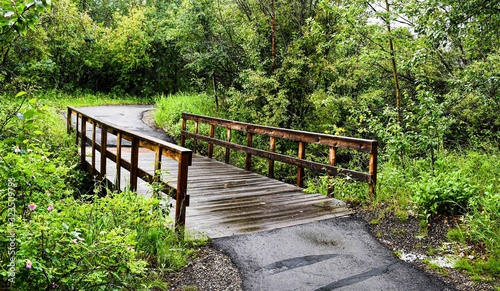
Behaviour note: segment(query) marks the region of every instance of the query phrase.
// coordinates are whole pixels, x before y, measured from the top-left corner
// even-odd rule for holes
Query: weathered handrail
[[[325,172],[330,176],[347,175],[356,180],[368,183],[369,187],[370,198],[373,199],[376,190],[377,172],[377,157],[378,141],[338,136],[279,128],[259,125],[210,117],[184,113],[182,115],[181,146],[185,145],[186,138],[193,138],[193,152],[196,152],[197,140],[208,142],[208,157],[213,158],[213,144],[226,148],[225,157],[225,163],[229,163],[230,150],[235,150],[246,154],[245,170],[252,171],[252,155],[268,159],[268,176],[274,178],[274,161],[282,162],[297,166],[297,187],[303,187],[305,172],[305,168],[319,172]],[[338,148],[354,150],[369,153],[369,169],[368,173],[342,168],[336,166],[336,153]],[[307,143],[317,144],[329,146],[329,163],[326,164],[305,160],[305,151]],[[276,138],[298,141],[298,157],[293,157],[281,154],[275,152]],[[252,141],[254,133],[270,137],[270,146],[269,151],[262,150],[252,147]],[[236,130],[247,133],[247,141],[245,146],[231,142],[231,130]],[[220,140],[215,137],[215,126],[226,128],[226,140]],[[198,123],[204,123],[210,125],[209,136],[198,133]],[[187,131],[186,121],[194,121],[194,132]],[[333,188],[329,188],[330,195]]]
[[[75,138],[76,144],[80,146],[80,155],[82,168],[93,175],[97,175],[100,180],[105,181],[114,188],[120,190],[121,169],[124,168],[130,172],[130,189],[136,192],[138,178],[150,183],[156,182],[162,184],[162,191],[166,193],[171,192],[167,190],[174,190],[173,198],[176,198],[175,221],[175,228],[178,230],[185,225],[186,206],[189,206],[189,195],[187,195],[187,189],[188,167],[192,162],[192,151],[188,149],[166,142],[162,140],[135,132],[119,128],[100,119],[89,116],[73,107],[69,106],[67,110],[67,129],[69,134],[73,129],[72,115],[76,115],[75,126],[76,133]],[[177,187],[175,188],[161,181],[158,174],[161,170],[161,166],[162,156],[178,161],[178,166]],[[155,156],[154,171],[153,175],[138,167],[139,147],[143,147],[155,152]],[[106,178],[106,161],[108,158],[116,162],[116,178],[114,184]],[[131,157],[130,162],[121,158],[122,148],[122,138],[131,142]],[[117,139],[116,154],[108,150],[108,133],[115,135]],[[90,164],[86,159],[86,147],[90,143],[92,155]],[[101,128],[101,143],[97,143],[96,138],[96,127]],[[95,157],[96,151],[101,153],[99,169],[97,169]],[[87,138],[87,124],[92,124],[92,136]],[[102,157],[102,152],[105,152],[105,158]]]

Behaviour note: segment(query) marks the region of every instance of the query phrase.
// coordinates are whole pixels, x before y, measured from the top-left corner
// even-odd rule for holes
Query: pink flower
[[[21,153],[21,150],[19,148],[15,148],[17,149],[14,149],[14,151],[16,154]]]
[[[32,211],[34,211],[38,206],[35,204],[33,203],[29,205],[28,208]]]
[[[56,282],[52,283],[52,289],[56,289],[57,287],[56,283],[54,283]]]
[[[47,209],[48,211],[52,211],[54,209],[53,204],[49,204],[49,205]]]
[[[27,269],[31,269],[32,267],[32,262],[28,259],[25,261],[27,262],[26,267]]]
[[[76,239],[74,239],[72,240],[74,244],[77,244],[78,242],[78,240]]]

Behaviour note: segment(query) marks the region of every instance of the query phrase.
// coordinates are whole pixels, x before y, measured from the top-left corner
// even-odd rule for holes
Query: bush
[[[413,191],[411,198],[419,210],[420,216],[422,220],[428,220],[438,215],[453,215],[465,213],[468,208],[468,201],[479,194],[477,187],[473,186],[467,178],[459,171],[448,173],[441,173],[435,176],[430,174],[426,174],[422,175],[421,180],[411,186]]]

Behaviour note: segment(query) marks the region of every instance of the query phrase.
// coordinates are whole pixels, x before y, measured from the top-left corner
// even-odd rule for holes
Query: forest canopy
[[[500,108],[499,53],[500,1],[414,0],[381,1],[303,0],[282,1],[274,0],[124,0],[60,0],[52,2],[47,1],[23,1],[3,1],[0,9],[2,29],[1,33],[0,82],[4,92],[33,89],[115,93],[148,96],[181,92],[210,92],[222,114],[238,120],[337,134],[379,139],[382,143],[394,145],[389,149],[398,157],[402,153],[418,156],[446,147],[484,146],[499,140],[500,117],[497,113]]]

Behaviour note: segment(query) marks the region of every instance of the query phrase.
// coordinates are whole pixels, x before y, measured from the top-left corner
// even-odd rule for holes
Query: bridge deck
[[[189,167],[188,192],[190,203],[186,213],[186,226],[190,232],[205,234],[212,238],[229,236],[239,234],[280,228],[347,215],[351,213],[342,201],[317,194],[304,194],[301,188],[204,157],[194,154],[192,166]],[[177,175],[177,162],[165,158],[161,167],[168,172],[163,175],[163,180],[172,185],[176,185]],[[152,174],[154,167],[154,154],[145,149],[141,149],[139,156],[140,163],[139,167]],[[114,162],[107,159],[107,177],[110,181],[114,181],[116,171]],[[152,195],[151,187],[140,179],[137,191],[141,194]],[[127,178],[130,174],[122,168],[122,188],[127,185]],[[123,159],[129,159],[126,147],[122,152]],[[99,164],[100,153],[96,152],[96,164]],[[87,161],[91,163],[91,157],[87,157]],[[175,199],[170,202],[175,206]]]

